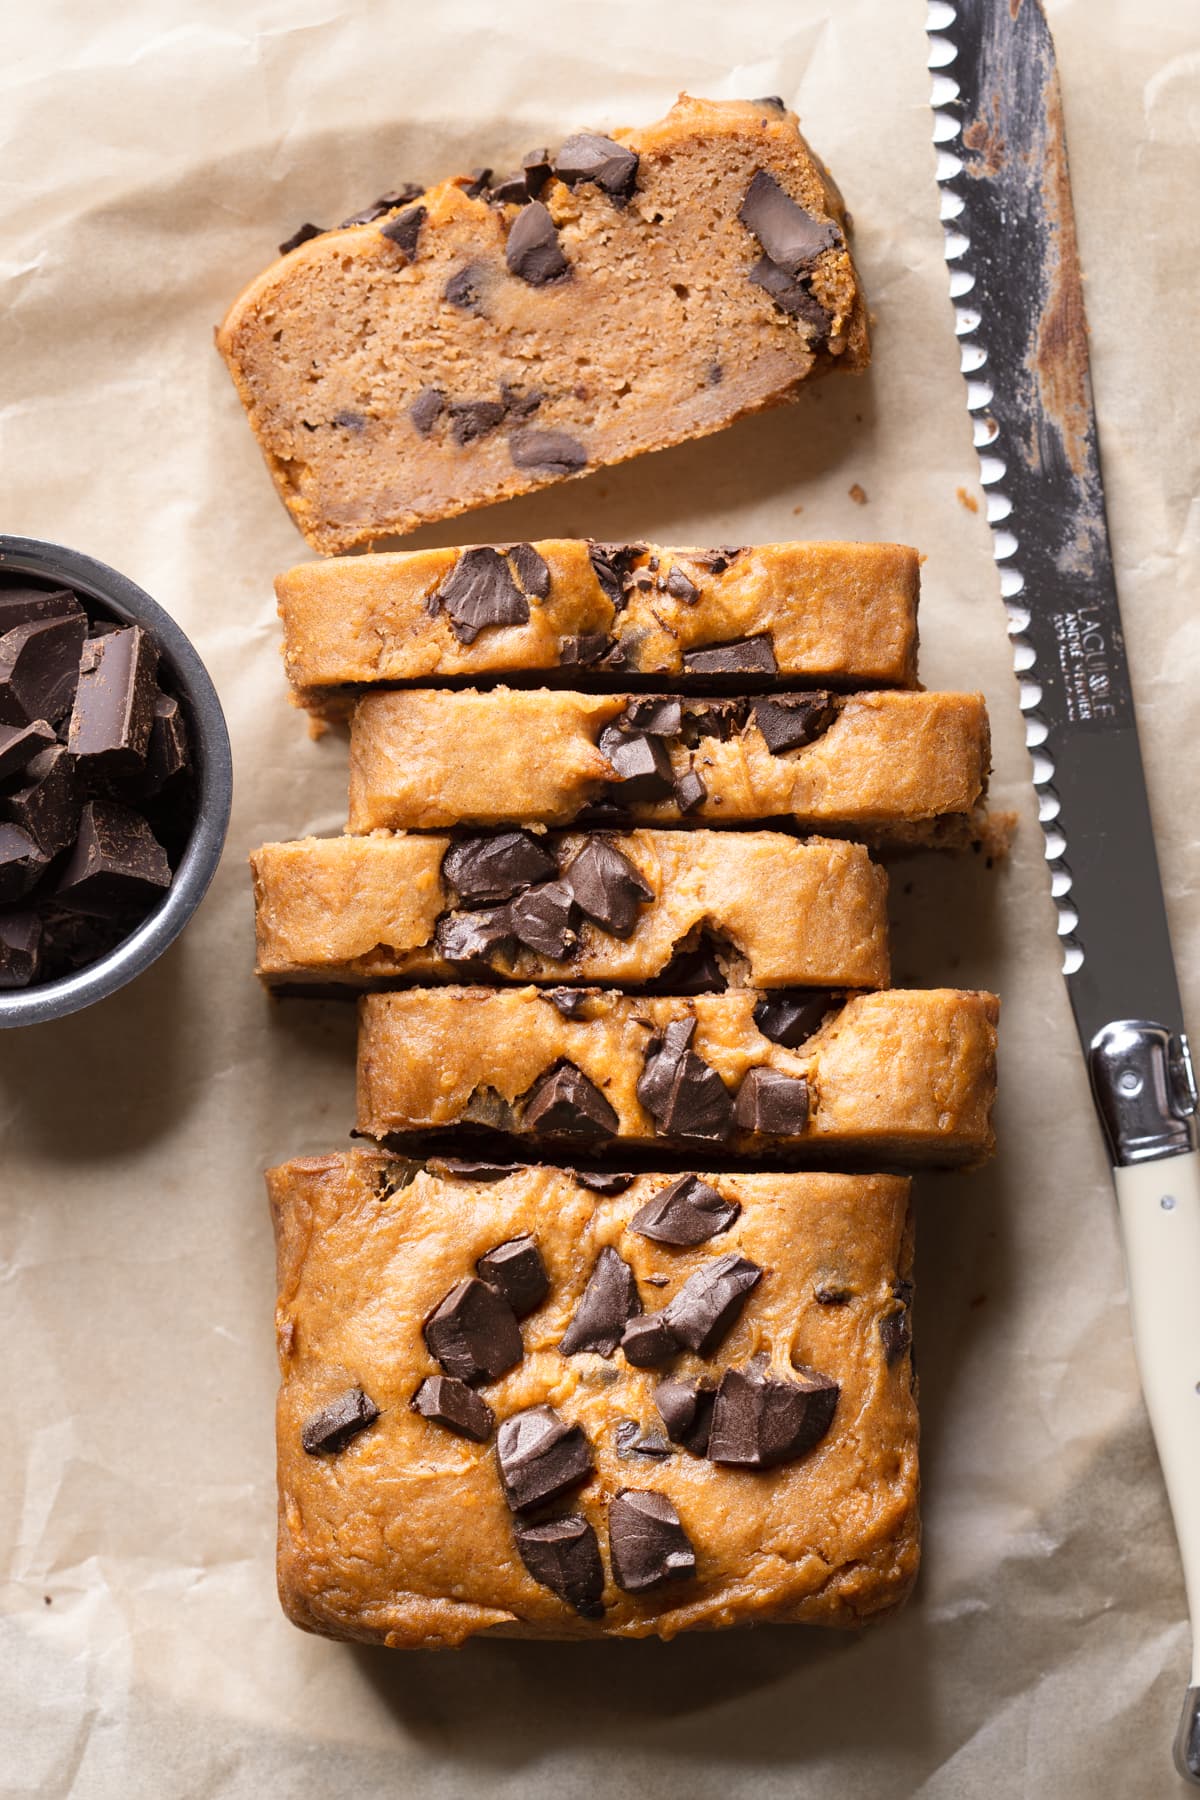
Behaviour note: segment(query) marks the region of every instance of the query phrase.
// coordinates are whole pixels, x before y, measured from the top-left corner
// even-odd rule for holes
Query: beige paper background
[[[3,528],[85,548],[147,586],[191,632],[219,684],[233,733],[238,787],[227,858],[187,936],[138,985],[81,1018],[0,1038],[0,1341],[4,1384],[0,1503],[0,1794],[83,1800],[335,1795],[824,1796],[1154,1800],[1178,1791],[1168,1756],[1188,1658],[1182,1587],[1131,1358],[1111,1193],[1065,1000],[988,532],[955,494],[979,495],[940,249],[921,0],[664,0],[659,4],[375,0],[58,0],[0,15],[0,489]],[[305,1637],[283,1621],[273,1593],[272,1255],[259,1171],[272,1160],[341,1143],[351,1119],[351,1014],[334,1006],[269,1007],[253,985],[246,852],[259,839],[336,827],[344,805],[344,748],[310,741],[284,697],[269,579],[304,550],[273,493],[209,339],[225,305],[303,217],[332,222],[388,186],[514,155],[575,128],[653,120],[683,85],[702,95],[783,93],[844,185],[877,324],[875,369],[710,441],[506,506],[416,541],[569,533],[717,542],[799,535],[901,537],[928,551],[922,615],[926,682],[986,688],[996,724],[996,799],[1022,813],[1009,868],[913,861],[894,877],[898,980],[994,984],[1004,995],[1002,1157],[984,1175],[921,1183],[918,1268],[927,1548],[919,1594],[901,1618],[858,1640],[799,1629],[571,1650],[492,1643],[441,1656],[366,1652]],[[1194,840],[1200,632],[1195,386],[1199,37],[1184,0],[1061,0],[1050,7],[1062,68],[1116,556],[1186,1001],[1200,1022],[1200,852]]]

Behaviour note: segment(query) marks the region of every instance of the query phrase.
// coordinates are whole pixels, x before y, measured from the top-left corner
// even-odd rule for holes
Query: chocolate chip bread
[[[573,136],[552,155],[538,151],[499,183],[459,176],[423,192],[396,193],[329,232],[306,228],[234,303],[216,337],[282,498],[313,548],[336,552],[721,428],[746,413],[793,398],[806,378],[832,368],[859,370],[868,362],[866,310],[847,243],[841,197],[781,103],[685,98],[648,130]]]
[[[304,703],[325,713],[346,705],[345,687],[383,681],[402,682],[563,670],[563,681],[617,684],[629,676],[668,677],[692,687],[704,686],[716,644],[733,639],[768,645],[780,681],[839,686],[916,686],[918,559],[915,550],[892,544],[790,543],[700,550],[551,539],[536,543],[347,557],[303,564],[276,578],[286,672]]]
[[[619,1153],[626,1145],[678,1146],[694,1154],[697,1142],[739,1153],[781,1152],[810,1166],[818,1160],[895,1165],[961,1165],[981,1162],[992,1151],[997,1001],[989,994],[948,990],[889,990],[841,999],[812,993],[762,995],[744,989],[686,998],[622,996],[600,991],[449,987],[367,995],[360,1004],[357,1129],[377,1141],[464,1127],[545,1141],[573,1154]]]
[[[565,825],[589,811],[642,823],[751,823],[784,817],[803,829],[844,833],[877,841],[922,838],[936,842],[973,814],[985,791],[991,756],[987,717],[982,695],[885,691],[842,696],[827,692],[710,699],[663,695],[598,694],[501,688],[486,691],[421,689],[367,693],[351,718],[350,831],[534,824]]]
[[[513,831],[480,838],[375,834],[265,845],[253,854],[259,974],[271,985],[294,988],[325,983],[358,986],[424,978],[457,980],[486,971],[506,981],[641,984],[657,981],[669,993],[738,986],[880,987],[889,981],[885,874],[858,844],[817,839],[804,842],[775,832],[641,831],[552,836]]]
[[[398,1647],[453,1646],[476,1634],[553,1638],[640,1637],[774,1620],[856,1625],[896,1607],[914,1582],[919,1555],[917,1421],[910,1350],[911,1228],[905,1179],[785,1173],[642,1175],[600,1191],[564,1170],[527,1167],[472,1178],[360,1151],[287,1163],[267,1174],[278,1258],[278,1581],[287,1615],[309,1631]]]

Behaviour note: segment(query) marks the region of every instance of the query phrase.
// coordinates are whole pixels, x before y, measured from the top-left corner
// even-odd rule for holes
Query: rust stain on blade
[[[1087,476],[1091,457],[1089,438],[1090,398],[1087,330],[1067,162],[1060,89],[1056,73],[1052,70],[1044,91],[1046,128],[1045,158],[1041,186],[1042,205],[1049,230],[1045,290],[1029,359],[1045,417],[1057,427],[1067,465],[1081,480]]]

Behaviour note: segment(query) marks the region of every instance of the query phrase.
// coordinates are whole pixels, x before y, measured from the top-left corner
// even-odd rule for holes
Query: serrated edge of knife
[[[1070,900],[1072,877],[1066,862],[1067,842],[1059,821],[1061,804],[1053,783],[1055,764],[1047,747],[1048,723],[1038,710],[1043,692],[1034,677],[1036,651],[1025,633],[1031,616],[1020,598],[1025,584],[1020,565],[1020,541],[1006,524],[1013,506],[1002,486],[1007,470],[999,425],[987,410],[994,394],[987,380],[988,352],[982,337],[982,314],[963,302],[976,284],[970,261],[971,241],[962,223],[967,200],[957,184],[966,172],[955,148],[962,134],[958,85],[951,72],[959,53],[952,35],[958,12],[955,0],[929,0],[926,20],[937,181],[956,331],[985,503],[1005,608],[1034,787],[1062,945],[1064,974],[1074,973],[1084,962],[1084,948],[1075,935],[1080,920]]]

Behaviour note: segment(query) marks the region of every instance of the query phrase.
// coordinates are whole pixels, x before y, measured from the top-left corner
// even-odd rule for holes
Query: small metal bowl
[[[187,843],[164,898],[122,942],[91,965],[53,981],[16,990],[0,990],[0,1028],[45,1022],[66,1016],[108,996],[146,970],[177,937],[198,907],[217,869],[227,832],[232,798],[232,762],[228,731],[216,690],[200,658],[181,628],[159,605],[131,581],[95,559],[63,547],[31,539],[0,535],[0,575],[24,575],[73,589],[86,601],[94,602],[98,612],[144,628],[157,646],[188,725],[195,775],[195,816]]]

